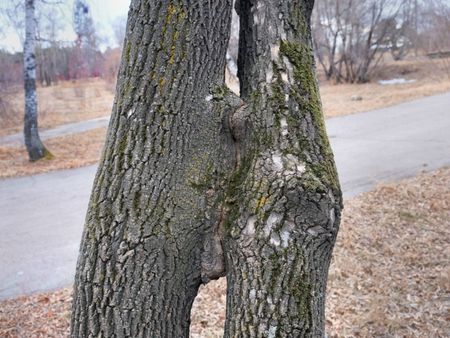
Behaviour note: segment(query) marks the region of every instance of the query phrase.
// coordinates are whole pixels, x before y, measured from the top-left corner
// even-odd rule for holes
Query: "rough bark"
[[[219,225],[223,217],[224,186],[234,165],[233,142],[228,126],[228,117],[241,101],[229,93],[224,84],[225,59],[231,15],[231,0],[197,1],[144,1],[134,0],[131,5],[116,96],[104,153],[95,181],[85,225],[77,271],[72,322],[72,337],[188,337],[191,306],[200,284],[224,274],[223,257],[221,250]]]
[[[310,17],[314,1],[241,1],[238,8],[241,22],[239,61],[239,73],[242,99],[249,105],[233,116],[239,131],[237,139],[240,151],[239,167],[233,178],[228,213],[225,247],[228,283],[226,337],[319,337],[324,335],[324,304],[327,273],[340,219],[341,195],[333,157],[325,130],[317,82],[315,76],[310,27]]]
[[[24,78],[25,100],[24,132],[25,142],[30,161],[35,161],[44,157],[48,158],[52,157],[51,153],[45,148],[39,136],[38,129],[38,115],[37,104],[36,81],[36,67],[35,48],[36,30],[35,7],[35,0],[25,0],[25,9],[26,13],[25,26],[24,59]]]
[[[225,337],[317,337],[323,335],[325,286],[328,268],[340,218],[341,194],[332,155],[325,131],[312,56],[309,18],[313,2],[304,0],[244,1],[237,5],[241,21],[239,64],[241,98],[235,97],[224,85],[225,58],[230,26],[232,0],[154,1],[134,0],[131,5],[116,96],[106,144],[91,196],[77,269],[71,331],[71,337],[188,337],[191,306],[200,284],[227,274],[228,283],[227,314]]]

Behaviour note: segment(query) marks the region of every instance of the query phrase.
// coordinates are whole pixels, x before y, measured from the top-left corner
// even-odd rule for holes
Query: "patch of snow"
[[[404,84],[413,83],[417,81],[418,80],[413,79],[411,80],[407,80],[403,78],[392,78],[394,79],[386,80],[381,80],[377,82],[381,85],[391,85]]]

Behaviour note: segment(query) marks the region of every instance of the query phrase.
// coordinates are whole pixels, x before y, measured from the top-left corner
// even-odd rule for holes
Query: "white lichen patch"
[[[292,176],[299,177],[306,172],[306,165],[299,157],[292,154],[284,154],[278,150],[276,151],[266,152],[261,155],[256,164],[256,166],[262,170],[262,174],[266,176],[270,176],[274,179],[279,179],[283,180],[292,178]],[[289,133],[287,122],[280,120],[281,124],[281,132],[284,137]]]
[[[275,338],[275,335],[277,330],[277,326],[271,326],[269,327],[268,336],[266,337],[271,338]]]
[[[280,236],[276,232],[272,232],[271,236],[270,237],[270,241],[269,239],[270,244],[274,245],[275,246],[280,246],[281,242]]]
[[[247,221],[246,224],[245,229],[244,227],[243,234],[246,236],[253,236],[255,233],[255,229],[256,217],[254,216],[250,216]]]
[[[285,166],[286,171],[285,169],[287,175],[299,175],[303,174],[306,170],[305,164],[301,162],[300,161],[297,157],[291,154],[287,154],[285,157],[285,162],[284,160]]]
[[[282,154],[278,152],[274,152],[276,153],[273,153],[271,158],[272,160],[272,167],[275,172],[279,172],[283,170],[283,167]]]
[[[288,134],[288,126],[286,118],[285,119],[284,117],[280,119],[280,123],[281,131],[282,136],[287,136]]]
[[[136,109],[132,108],[128,111],[127,116],[127,118],[129,118],[134,114],[135,110]]]
[[[278,151],[271,153],[270,158],[271,165],[270,167],[271,171],[282,175],[287,176],[293,175],[298,176],[304,173],[306,170],[305,164],[299,160],[299,158],[291,154],[287,154],[285,155]],[[281,119],[280,122],[282,135],[285,136],[288,134],[288,127],[286,119]]]
[[[253,19],[254,25],[259,25],[259,24],[263,25],[265,21],[265,13],[262,11],[257,10],[254,14]]]
[[[291,221],[285,221],[280,233],[281,241],[281,245],[283,248],[287,248],[289,244],[289,241],[291,237],[291,235],[295,227],[295,223]]]
[[[273,72],[272,67],[270,67],[267,69],[266,76],[266,83],[272,83],[273,79]]]
[[[271,235],[273,230],[276,226],[281,220],[282,219],[282,215],[275,213],[271,213],[268,218],[264,226],[264,234],[268,237]]]
[[[278,44],[274,44],[270,46],[271,53],[271,57],[272,61],[277,61],[279,57],[280,45]]]
[[[293,77],[294,69],[292,64],[287,57],[283,56],[283,61],[286,71],[286,78],[282,80],[287,83],[292,84],[293,81],[291,80],[295,77]]]
[[[322,233],[326,232],[326,228],[325,230],[322,226],[315,226],[307,229],[307,233],[312,236],[315,237]]]
[[[333,227],[335,222],[335,210],[333,207],[330,211],[329,220],[330,227]]]

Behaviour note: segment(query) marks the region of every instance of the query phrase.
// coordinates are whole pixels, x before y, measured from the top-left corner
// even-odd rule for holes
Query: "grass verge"
[[[34,162],[29,162],[27,153],[25,149],[21,147],[0,147],[0,178],[28,175],[63,169],[75,168],[97,163],[99,159],[104,143],[106,132],[106,128],[98,128],[86,132],[53,138],[45,140],[44,144],[55,157],[51,159],[44,159]]]

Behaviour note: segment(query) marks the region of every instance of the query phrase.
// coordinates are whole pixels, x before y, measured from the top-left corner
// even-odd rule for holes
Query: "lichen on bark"
[[[92,192],[77,269],[72,320],[72,337],[108,336],[139,337],[188,337],[190,310],[200,284],[226,275],[228,282],[225,337],[316,337],[324,335],[324,303],[327,272],[340,220],[341,194],[331,151],[325,131],[311,49],[309,21],[312,0],[241,0],[237,5],[241,20],[239,60],[240,98],[233,94],[224,84],[225,59],[231,16],[232,0],[158,1],[132,0],[114,107],[105,147]]]

